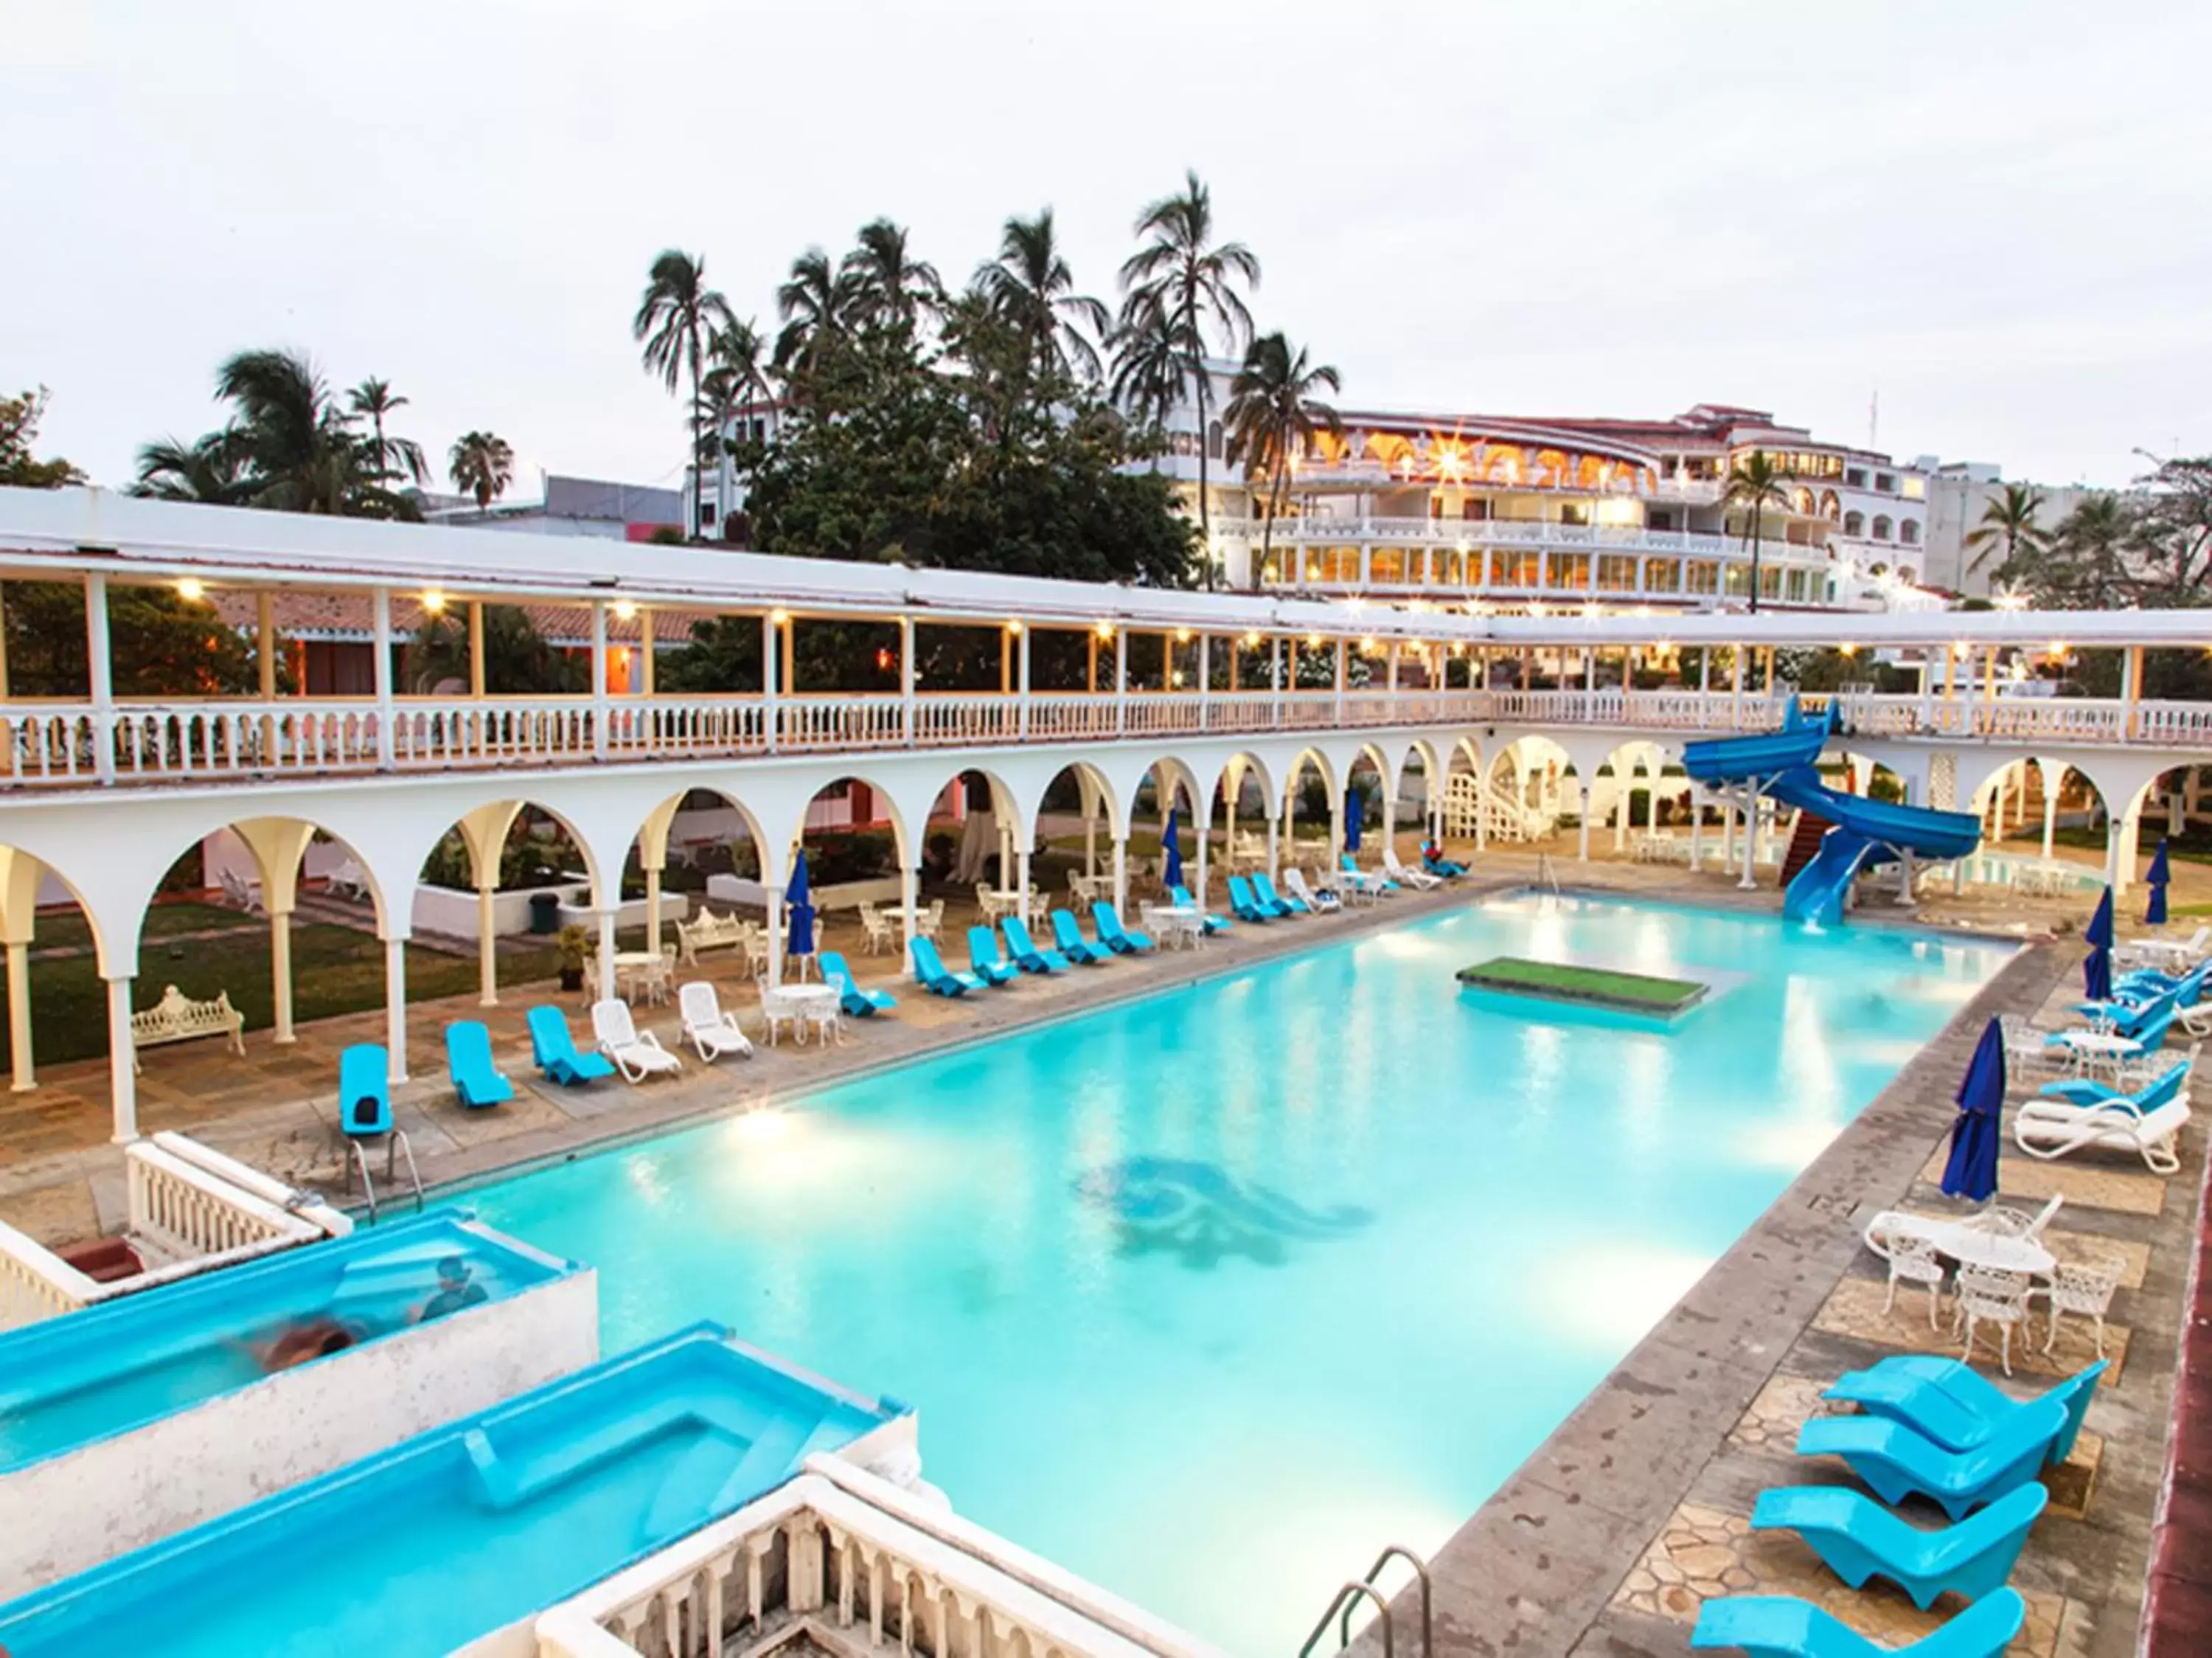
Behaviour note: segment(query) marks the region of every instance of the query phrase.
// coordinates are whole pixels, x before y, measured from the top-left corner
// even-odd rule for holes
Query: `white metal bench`
[[[696,920],[673,923],[678,939],[680,957],[684,964],[696,966],[700,951],[720,948],[744,948],[753,927],[734,915],[720,917],[702,907]]]
[[[134,1013],[130,1022],[135,1053],[148,1047],[218,1035],[226,1036],[229,1048],[243,1057],[243,1015],[231,1005],[224,991],[211,1001],[195,1001],[184,996],[176,985],[169,984],[155,1007]]]

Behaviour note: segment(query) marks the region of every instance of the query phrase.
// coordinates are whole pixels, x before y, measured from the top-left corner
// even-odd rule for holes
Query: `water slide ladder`
[[[1421,1633],[1420,1658],[1434,1658],[1431,1577],[1425,1565],[1413,1551],[1395,1544],[1384,1546],[1363,1579],[1347,1580],[1338,1590],[1300,1650],[1298,1658],[1310,1658],[1334,1621],[1337,1628],[1336,1652],[1343,1652],[1351,1643],[1351,1618],[1361,1600],[1370,1601],[1377,1610],[1384,1658],[1394,1658],[1394,1629],[1390,1606],[1374,1585],[1384,1566],[1396,1557],[1410,1566],[1419,1580]]]
[[[404,1155],[407,1173],[407,1189],[412,1192],[415,1212],[422,1213],[425,1197],[416,1163],[405,1132],[395,1127],[386,1138],[387,1152],[386,1178],[388,1186],[398,1190],[397,1160]],[[346,1143],[349,1154],[346,1165],[348,1177],[347,1189],[349,1192],[354,1175],[357,1172],[367,1204],[369,1223],[374,1225],[378,1219],[379,1204],[370,1173],[365,1145],[361,1139],[348,1136]]]

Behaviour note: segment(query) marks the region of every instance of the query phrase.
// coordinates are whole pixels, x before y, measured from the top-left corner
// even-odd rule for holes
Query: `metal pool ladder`
[[[1421,1631],[1420,1658],[1434,1658],[1431,1579],[1425,1566],[1413,1552],[1400,1545],[1385,1545],[1363,1579],[1346,1581],[1337,1592],[1299,1652],[1298,1658],[1310,1658],[1327,1633],[1333,1618],[1338,1624],[1337,1651],[1343,1651],[1351,1643],[1350,1618],[1361,1600],[1371,1600],[1378,1612],[1384,1658],[1394,1658],[1393,1624],[1389,1605],[1374,1587],[1376,1577],[1393,1557],[1410,1564],[1419,1581]]]
[[[423,1189],[410,1145],[404,1131],[394,1128],[386,1137],[387,1153],[386,1177],[388,1183],[397,1187],[397,1159],[404,1154],[416,1213],[422,1212]],[[369,1223],[373,1225],[377,1222],[379,1206],[368,1166],[365,1147],[362,1140],[348,1135],[346,1143],[352,1155],[347,1164],[349,1191],[353,1174],[357,1171],[368,1206]]]
[[[1540,853],[1536,877],[1536,881],[1540,887],[1547,888],[1553,896],[1557,897],[1561,894],[1561,888],[1551,854]]]

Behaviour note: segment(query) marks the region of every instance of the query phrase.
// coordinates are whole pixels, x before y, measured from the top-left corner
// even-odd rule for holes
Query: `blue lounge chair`
[[[2132,1094],[2092,1078],[2076,1077],[2045,1083],[2039,1091],[2041,1096],[2064,1100],[2084,1108],[2123,1110],[2138,1116],[2146,1115],[2177,1098],[2192,1070],[2191,1061],[2187,1057],[2176,1062],[2165,1073]]]
[[[1035,944],[1023,919],[1017,916],[1007,916],[1002,923],[1009,954],[1021,970],[1035,974],[1055,974],[1066,972],[1071,966],[1067,957],[1056,949],[1041,948]]]
[[[1950,1451],[1978,1449],[2025,1407],[1959,1360],[1929,1355],[1896,1355],[1864,1370],[1844,1374],[1823,1395],[1827,1400],[1856,1404],[1865,1412],[1902,1423]],[[2045,1461],[2052,1466],[2069,1457],[2096,1387],[2108,1364],[2102,1360],[2047,1390],[2041,1398],[2058,1401],[2067,1411],[2067,1425],[2051,1442]]]
[[[1100,943],[1116,954],[1132,954],[1153,950],[1155,943],[1146,934],[1133,930],[1125,930],[1112,906],[1103,902],[1093,904],[1092,913],[1094,924]]]
[[[2067,1427],[2068,1413],[2064,1404],[2046,1397],[2026,1405],[1974,1450],[1949,1451],[1923,1435],[1893,1421],[1869,1416],[1815,1417],[1803,1425],[1796,1448],[1800,1455],[1838,1455],[1885,1501],[1895,1505],[1916,1492],[1934,1499],[1954,1521],[2037,1478],[2054,1442]]]
[[[1871,1642],[1820,1608],[1795,1598],[1758,1596],[1728,1597],[1705,1602],[1689,1643],[1694,1649],[1740,1649],[1755,1658],[2000,1658],[2024,1622],[2025,1603],[2016,1591],[2006,1587],[1966,1607],[1938,1629],[1908,1646],[1893,1649]]]
[[[2208,960],[2179,978],[2146,970],[2128,974],[2115,983],[2113,1001],[2136,1006],[2165,994],[2172,994],[2179,1007],[2194,1008],[2202,999],[2208,972],[2212,972],[2212,960]]]
[[[1019,977],[1019,968],[1000,957],[996,932],[991,928],[975,924],[968,930],[971,972],[991,987],[1003,987]]]
[[[364,1044],[346,1047],[340,1055],[340,1122],[343,1131],[350,1137],[370,1138],[391,1133],[394,1125],[389,1091],[387,1051],[381,1045]]]
[[[1073,912],[1057,909],[1050,913],[1057,948],[1066,960],[1080,965],[1095,965],[1104,962],[1111,953],[1108,949],[1083,938]]]
[[[970,990],[981,991],[987,988],[984,980],[972,974],[948,969],[945,966],[933,942],[918,936],[910,942],[916,979],[933,993],[947,997],[958,997]]]
[[[2077,1003],[2075,1011],[2094,1018],[2109,1018],[2112,1033],[2143,1041],[2154,1028],[2157,1037],[2145,1045],[2152,1046],[2163,1040],[2164,1033],[2176,1017],[2175,992],[2169,991],[2141,1003],[2129,1004],[2115,1002]],[[2061,1032],[2046,1038],[2046,1045],[2063,1044],[2068,1033]]]
[[[824,950],[819,954],[818,964],[824,983],[842,978],[845,987],[840,1002],[842,1013],[849,1017],[869,1017],[896,1008],[896,999],[890,992],[863,988],[840,952]]]
[[[1310,914],[1310,907],[1302,900],[1295,898],[1286,899],[1278,893],[1266,872],[1255,870],[1251,877],[1254,893],[1261,905],[1273,908],[1276,914],[1285,917],[1298,914]]]
[[[1231,923],[1228,918],[1208,912],[1205,912],[1185,887],[1178,885],[1170,887],[1170,895],[1174,904],[1182,908],[1201,909],[1202,930],[1208,935],[1218,934],[1230,930]]]
[[[1863,1494],[1849,1488],[1801,1486],[1771,1489],[1759,1497],[1750,1523],[1753,1530],[1795,1531],[1844,1582],[1857,1589],[1876,1575],[1897,1583],[1923,1612],[1947,1591],[1976,1600],[2006,1584],[2033,1526],[2049,1499],[2044,1484],[2032,1480],[1955,1526],[1925,1532],[1900,1520]]]
[[[1241,876],[1231,876],[1227,884],[1232,909],[1237,918],[1254,923],[1267,923],[1275,918],[1273,912],[1262,905],[1253,893],[1247,878]]]
[[[543,1004],[531,1009],[526,1019],[532,1036],[534,1061],[544,1074],[561,1086],[568,1087],[614,1076],[614,1063],[602,1054],[578,1051],[564,1015],[557,1007]]]
[[[497,1070],[487,1027],[478,1021],[458,1021],[445,1027],[450,1078],[462,1105],[473,1110],[509,1101],[514,1097],[512,1082]]]

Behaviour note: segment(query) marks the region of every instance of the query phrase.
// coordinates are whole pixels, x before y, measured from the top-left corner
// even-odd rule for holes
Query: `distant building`
[[[681,533],[687,518],[685,497],[678,489],[541,473],[541,497],[535,501],[499,501],[480,509],[472,496],[421,493],[425,519],[432,522],[525,533],[594,538],[640,542],[649,540],[656,530],[671,529]]]
[[[1929,585],[1964,594],[1986,596],[1992,591],[1996,572],[2003,558],[2002,548],[1966,547],[1966,539],[1978,527],[1990,504],[2002,497],[2007,482],[1997,465],[1989,463],[1956,462],[1938,466],[1930,475],[1926,579]],[[2106,491],[2079,485],[2058,486],[2032,485],[2044,498],[2036,520],[2045,530],[2054,530],[2084,499]]]

